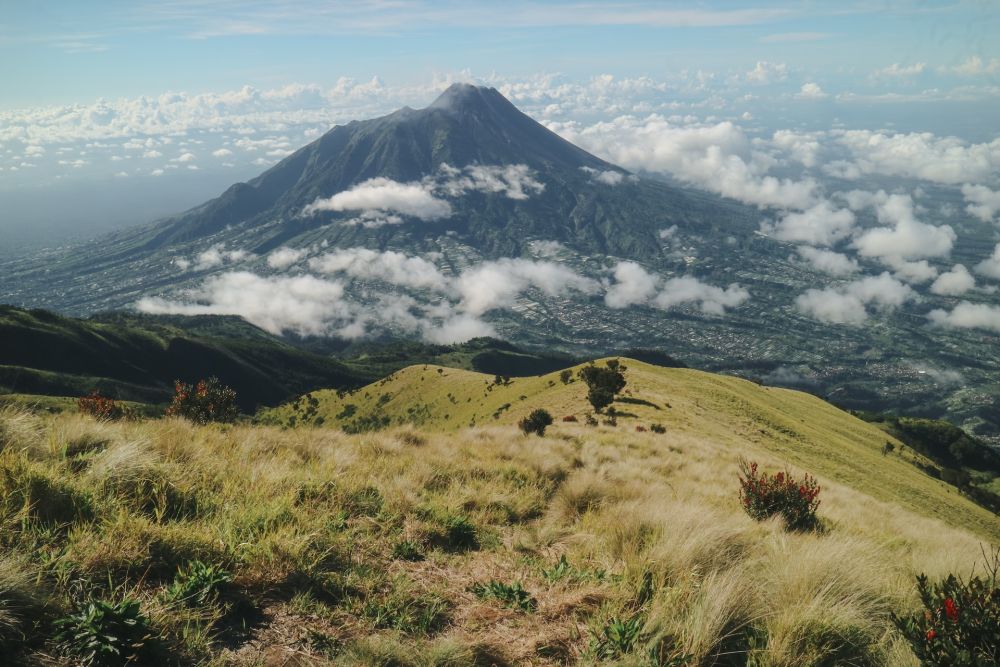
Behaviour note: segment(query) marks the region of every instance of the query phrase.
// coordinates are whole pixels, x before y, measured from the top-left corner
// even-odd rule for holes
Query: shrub
[[[1000,557],[1000,547],[997,547],[988,560],[985,576],[973,576],[966,582],[953,575],[935,584],[929,583],[925,575],[917,576],[917,587],[924,610],[904,618],[893,615],[893,621],[910,643],[921,664],[946,665],[957,667],[982,667],[1000,664]]]
[[[763,520],[777,514],[781,515],[790,529],[797,530],[812,528],[816,522],[816,513],[819,503],[818,496],[820,489],[814,477],[806,474],[801,482],[796,481],[788,471],[779,472],[772,475],[758,472],[758,465],[741,459],[739,463],[740,470],[741,502],[748,515],[757,520]]]
[[[526,417],[520,420],[518,424],[523,433],[526,435],[533,433],[543,437],[547,427],[553,423],[553,419],[550,413],[543,409],[539,408],[534,410]]]
[[[137,416],[135,410],[111,398],[102,396],[95,388],[88,396],[78,398],[77,404],[79,412],[102,421],[134,420]]]
[[[233,580],[232,576],[223,566],[206,564],[199,560],[193,560],[186,567],[180,568],[172,584],[167,589],[166,594],[168,599],[183,602],[190,606],[201,606],[215,602],[224,590]]]
[[[626,369],[615,360],[610,360],[607,367],[601,367],[594,365],[585,366],[577,373],[588,386],[587,398],[597,413],[612,403],[616,394],[621,392],[626,383],[623,373]]]
[[[504,606],[526,612],[534,612],[537,608],[537,600],[526,591],[520,582],[509,584],[494,580],[484,583],[477,583],[472,585],[469,590],[477,597],[484,600],[491,599],[497,600]]]
[[[662,434],[666,433],[666,427],[660,424],[656,423],[650,425],[649,430],[657,434]]]
[[[169,416],[180,416],[199,424],[205,424],[211,422],[234,422],[238,414],[235,391],[221,383],[217,378],[213,377],[206,380],[201,380],[194,386],[175,380],[175,393],[171,404],[165,413]]]
[[[147,617],[141,613],[139,600],[126,598],[117,603],[95,600],[68,616],[56,621],[56,639],[62,646],[65,653],[79,660],[82,665],[111,666],[132,663],[146,664],[153,644],[153,637]]]
[[[577,416],[573,415],[568,415],[561,418],[563,422],[573,423],[578,422]]]
[[[561,371],[559,376],[560,380],[563,384],[569,384],[572,380],[572,371],[569,369],[565,369]]]

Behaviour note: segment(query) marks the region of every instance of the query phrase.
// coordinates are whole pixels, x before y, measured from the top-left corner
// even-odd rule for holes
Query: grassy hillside
[[[168,401],[175,378],[190,382],[213,374],[236,389],[242,408],[250,411],[260,405],[275,405],[288,397],[317,387],[356,386],[365,378],[335,360],[302,351],[237,318],[208,316],[161,318],[113,313],[93,319],[74,319],[43,311],[0,306],[0,392],[79,397],[98,387],[106,396],[151,403]]]
[[[354,401],[394,393],[382,406],[397,418],[407,412],[398,394],[411,390],[433,409],[455,411],[455,419],[481,421],[475,429],[425,417],[424,425],[353,435],[329,428],[194,426],[179,419],[105,424],[74,414],[36,415],[8,406],[0,415],[0,649],[31,664],[71,664],[79,646],[57,631],[92,603],[138,603],[148,664],[255,665],[552,665],[568,663],[734,665],[916,665],[915,657],[889,621],[889,613],[917,609],[914,574],[966,573],[981,557],[981,546],[1000,540],[1000,521],[895,456],[881,457],[882,433],[809,396],[722,377],[627,362],[632,402],[617,406],[638,416],[620,418],[618,427],[557,423],[544,438],[523,436],[510,423],[531,406],[544,406],[558,415],[582,411],[582,386],[542,377],[488,390],[485,377],[469,372],[416,368],[355,394]],[[779,521],[753,522],[739,507],[735,461],[741,454],[773,469],[785,465],[813,471],[822,483],[820,532],[788,532]],[[635,431],[634,424],[654,421],[668,426],[665,435]],[[481,415],[514,398],[497,420]],[[448,394],[461,403],[466,390],[473,398],[460,414]]]
[[[741,452],[754,447],[773,459],[832,477],[881,499],[1000,540],[998,517],[958,496],[955,488],[930,476],[912,463],[931,464],[923,456],[879,429],[807,393],[763,386],[745,380],[688,369],[668,369],[626,359],[626,392],[616,403],[620,433],[657,423],[667,428],[666,441],[679,437],[696,437],[730,449],[730,462]],[[536,407],[549,409],[556,421],[554,432],[578,431],[578,425],[561,422],[561,417],[573,415],[581,422],[591,409],[586,400],[586,386],[576,378],[564,385],[558,373],[531,378],[511,378],[507,384],[496,384],[494,376],[427,365],[410,367],[349,394],[324,391],[311,394],[319,401],[314,420],[354,432],[409,424],[430,431],[455,431],[473,426],[514,425]],[[288,405],[262,413],[263,422],[283,424],[296,412]],[[887,441],[897,446],[891,455],[881,453]]]

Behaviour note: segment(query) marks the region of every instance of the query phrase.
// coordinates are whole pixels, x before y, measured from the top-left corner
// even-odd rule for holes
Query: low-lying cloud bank
[[[492,326],[481,318],[489,312],[514,308],[520,298],[548,299],[574,297],[588,299],[603,293],[605,304],[612,309],[642,304],[663,310],[690,304],[708,315],[719,316],[749,300],[749,292],[735,284],[721,289],[691,277],[663,278],[632,262],[621,262],[614,268],[612,283],[583,275],[556,261],[507,258],[482,262],[452,276],[442,271],[430,259],[397,252],[355,248],[339,249],[306,258],[309,253],[322,252],[315,247],[304,250],[281,248],[268,255],[268,265],[280,269],[304,262],[316,274],[263,276],[247,271],[231,271],[209,277],[199,286],[173,298],[153,297],[141,299],[135,306],[142,312],[154,313],[239,315],[273,334],[291,332],[306,336],[335,336],[355,339],[387,328],[417,335],[432,342],[455,342],[495,333]]]

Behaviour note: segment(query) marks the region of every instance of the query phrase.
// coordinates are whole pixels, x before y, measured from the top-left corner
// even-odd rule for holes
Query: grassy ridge
[[[911,477],[913,466],[867,451],[865,428],[807,396],[687,371],[664,371],[629,361],[633,398],[658,403],[652,410],[668,428],[667,434],[638,433],[624,417],[617,428],[558,423],[545,438],[523,436],[509,424],[438,430],[394,427],[382,432],[351,435],[327,428],[197,427],[176,419],[108,425],[74,414],[40,416],[9,407],[0,412],[0,629],[0,648],[33,664],[53,664],[51,656],[72,655],[72,644],[55,641],[54,623],[89,601],[138,601],[156,643],[156,664],[248,665],[271,664],[422,665],[608,663],[649,665],[649,656],[698,664],[816,665],[839,664],[916,666],[915,658],[889,622],[889,612],[915,609],[914,573],[969,572],[986,537],[996,539],[1000,526],[961,498]],[[734,461],[739,454],[773,467],[806,459],[822,485],[824,532],[789,533],[776,521],[754,523],[739,508]],[[191,589],[195,559],[225,573],[231,582],[192,604],[174,591]],[[577,405],[580,384],[555,386],[553,411]],[[483,378],[458,372],[459,385],[425,376],[424,384],[481,389]],[[899,502],[880,484],[898,474]],[[652,392],[659,386],[673,391],[670,407]],[[795,420],[805,410],[815,420],[809,427]],[[822,435],[826,448],[807,444]]]
[[[809,394],[787,389],[761,386],[745,380],[688,369],[669,369],[626,359],[627,393],[616,402],[620,430],[629,431],[658,422],[667,428],[669,438],[684,435],[708,440],[730,448],[732,461],[746,447],[760,447],[770,458],[835,478],[874,497],[965,528],[993,540],[1000,540],[1000,523],[996,516],[960,496],[953,487],[928,475],[912,464],[931,462],[879,429]],[[472,372],[427,365],[410,367],[349,394],[327,391],[313,392],[323,424],[359,431],[411,424],[427,431],[455,431],[472,426],[513,425],[536,407],[546,407],[556,419],[555,431],[578,428],[559,422],[562,416],[575,415],[581,420],[590,410],[584,385],[578,379],[564,385],[557,373],[531,378],[511,378],[509,384],[497,385],[494,377]],[[295,412],[287,405],[262,413],[261,420],[282,425]],[[894,442],[897,450],[889,456],[881,454],[886,441]]]

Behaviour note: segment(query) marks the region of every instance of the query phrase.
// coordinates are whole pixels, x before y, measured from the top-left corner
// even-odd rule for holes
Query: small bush
[[[189,606],[196,607],[214,603],[225,589],[233,580],[232,575],[222,566],[206,564],[199,560],[193,560],[186,567],[180,568],[172,584],[167,588],[166,595],[168,599],[185,603]]]
[[[477,583],[470,587],[469,591],[482,600],[495,599],[508,608],[516,609],[526,612],[534,612],[537,608],[537,600],[526,591],[520,582],[509,584],[494,580],[484,583]]]
[[[610,360],[605,368],[594,365],[584,366],[578,373],[579,377],[585,382],[588,388],[587,398],[594,408],[595,412],[599,412],[613,402],[616,394],[620,393],[625,388],[626,382],[623,373],[626,369],[615,360]]]
[[[565,369],[561,371],[559,376],[560,380],[563,384],[569,384],[572,380],[572,371],[569,369]]]
[[[966,582],[953,575],[935,584],[929,583],[925,575],[917,576],[917,587],[924,610],[904,618],[893,616],[893,621],[910,643],[921,664],[961,667],[982,667],[1000,664],[1000,565],[1000,548],[996,548],[989,559],[985,576],[973,576]]]
[[[526,435],[533,433],[543,437],[547,427],[553,423],[553,419],[550,413],[543,409],[535,409],[526,417],[520,420],[518,424],[523,433]]]
[[[141,613],[139,600],[126,598],[117,603],[95,600],[68,616],[56,621],[56,638],[67,655],[80,661],[82,665],[99,666],[116,666],[131,663],[148,664],[154,638],[147,617]]]
[[[77,404],[79,412],[101,421],[133,420],[137,418],[135,410],[111,398],[102,396],[95,388],[88,396],[78,398]]]
[[[665,434],[667,429],[663,425],[656,423],[658,424],[651,424],[649,428],[650,431],[657,434]]]
[[[741,502],[748,515],[757,520],[764,520],[779,513],[784,518],[788,527],[794,530],[812,529],[816,523],[816,513],[819,503],[818,496],[820,489],[814,477],[806,474],[801,482],[796,481],[789,472],[785,471],[769,475],[765,473],[758,473],[758,464],[741,459],[739,463],[740,470]]]
[[[568,415],[563,417],[561,421],[569,423],[573,423],[578,422],[577,416],[573,415]]]
[[[175,381],[175,393],[171,404],[166,411],[167,416],[180,416],[199,424],[214,422],[232,423],[238,415],[238,409],[236,405],[236,394],[234,390],[224,385],[217,378],[213,377],[206,380],[201,380],[193,386],[179,381]]]

